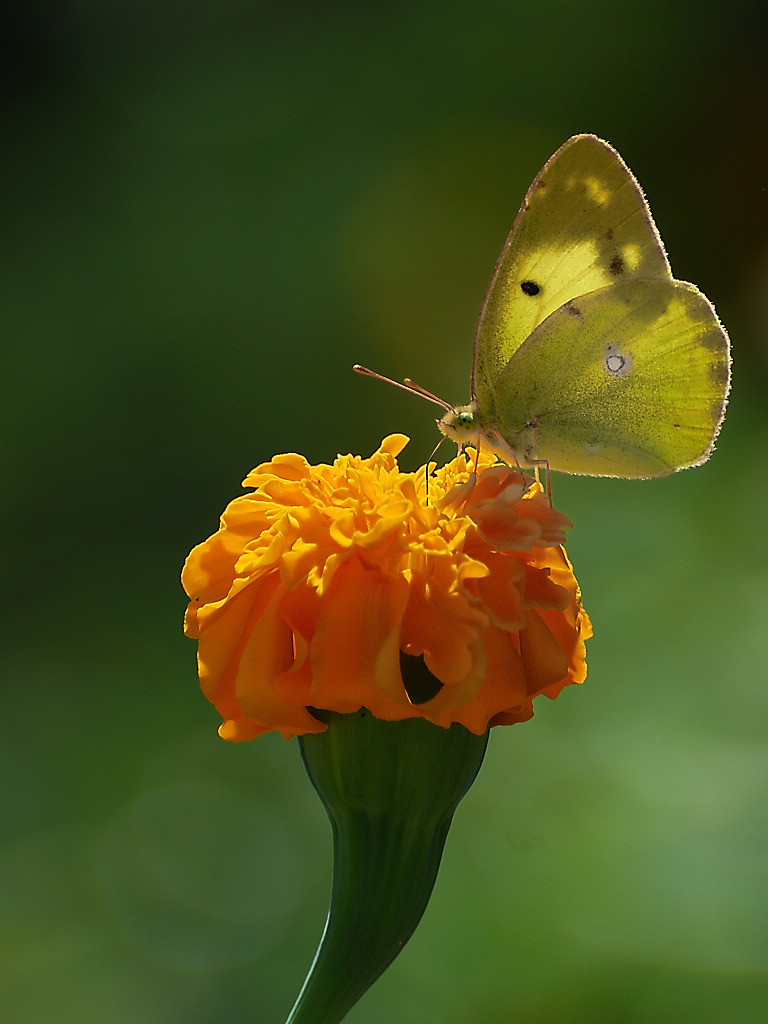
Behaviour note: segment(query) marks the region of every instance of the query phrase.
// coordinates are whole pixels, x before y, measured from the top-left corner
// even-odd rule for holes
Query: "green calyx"
[[[330,908],[323,937],[306,980],[286,1024],[336,1024],[393,961],[415,930],[431,894],[454,811],[480,770],[489,734],[477,736],[456,723],[446,730],[419,718],[387,723],[362,710],[353,714],[315,712],[328,726],[326,732],[299,737],[300,746],[308,774],[326,808],[333,829],[334,867]]]

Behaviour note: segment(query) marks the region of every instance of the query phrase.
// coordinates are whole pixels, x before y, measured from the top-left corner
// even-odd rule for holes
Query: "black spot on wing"
[[[612,241],[614,237],[614,233],[613,228],[609,227],[605,233],[605,237],[608,241]]]
[[[612,275],[617,277],[623,275],[626,270],[626,266],[624,260],[620,254],[616,253],[611,260],[609,265],[609,269]]]
[[[563,307],[566,313],[571,316],[576,317],[582,317],[582,311],[576,305],[571,302],[567,302]]]
[[[535,296],[539,294],[540,290],[540,286],[533,281],[526,280],[521,283],[520,287],[523,293],[528,296]]]

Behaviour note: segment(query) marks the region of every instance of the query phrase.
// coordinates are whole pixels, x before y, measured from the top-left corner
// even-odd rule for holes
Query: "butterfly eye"
[[[521,283],[520,287],[523,293],[528,296],[536,296],[540,291],[540,286],[533,281],[526,280]]]

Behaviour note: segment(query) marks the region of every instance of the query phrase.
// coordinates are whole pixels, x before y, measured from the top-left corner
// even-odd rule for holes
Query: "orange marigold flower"
[[[364,707],[384,721],[420,717],[446,728],[456,721],[478,735],[492,725],[524,721],[533,715],[532,699],[541,693],[554,698],[567,683],[581,683],[586,675],[585,646],[591,628],[570,563],[562,547],[564,530],[572,525],[520,473],[481,454],[476,478],[473,455],[461,454],[430,477],[427,503],[425,467],[408,474],[398,468],[397,457],[409,441],[404,435],[390,435],[372,457],[339,456],[332,465],[311,465],[298,454],[282,454],[251,472],[242,484],[255,489],[229,503],[216,534],[190,552],[181,579],[190,600],[185,619],[185,634],[197,640],[200,686],[224,719],[219,735],[228,740],[246,740],[273,729],[287,737],[325,730],[310,708],[349,713]],[[429,682],[424,693],[410,685],[415,677]]]

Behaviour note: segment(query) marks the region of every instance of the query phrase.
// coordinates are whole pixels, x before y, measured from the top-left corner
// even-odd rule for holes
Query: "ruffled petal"
[[[541,693],[554,697],[565,684],[583,681],[586,671],[584,642],[592,632],[572,569],[560,543],[569,521],[548,505],[538,484],[483,452],[478,459],[463,453],[433,473],[427,484],[425,468],[404,474],[395,461],[408,438],[391,434],[370,458],[341,454],[332,464],[312,465],[295,453],[277,456],[248,475],[245,485],[256,489],[233,500],[223,514],[218,532],[191,552],[181,577],[190,599],[185,619],[186,634],[197,639],[201,687],[223,717],[221,736],[238,741],[275,729],[286,737],[325,729],[312,708],[348,713],[363,707],[387,721],[417,716],[446,728],[456,721],[477,734],[494,724],[525,720],[533,713],[532,698]],[[435,682],[430,699],[412,701],[401,678],[401,653],[421,659]]]

